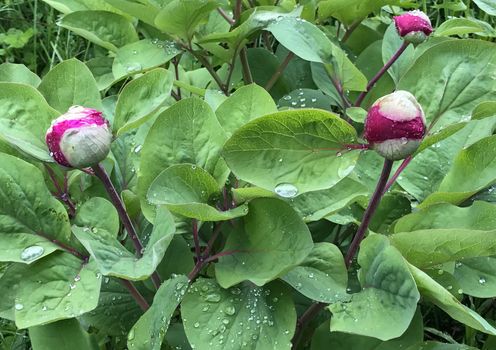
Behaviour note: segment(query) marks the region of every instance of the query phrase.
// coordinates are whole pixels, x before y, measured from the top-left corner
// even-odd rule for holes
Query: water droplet
[[[484,277],[480,277],[479,279],[479,283],[481,284],[485,284],[486,283],[486,279]]]
[[[141,151],[142,147],[142,145],[137,145],[134,150],[134,153],[139,153]]]
[[[24,308],[23,304],[17,303],[15,305],[15,309],[19,311],[23,309]]]
[[[138,52],[137,50],[132,50],[132,52],[135,56]]]
[[[235,314],[236,310],[234,306],[228,306],[225,311],[225,315],[226,314],[231,316]]]
[[[287,95],[283,97],[283,100],[288,101],[292,99],[293,98],[289,95]]]
[[[43,255],[44,252],[44,248],[40,246],[34,245],[24,249],[21,253],[21,260],[26,261],[32,261],[37,258]]]
[[[131,63],[126,67],[126,71],[129,73],[136,72],[136,71],[140,71],[142,68],[141,64],[139,63]]]
[[[281,183],[276,186],[274,190],[276,194],[277,194],[282,197],[287,198],[291,198],[295,197],[298,193],[298,191],[297,187],[292,184],[288,183]]]
[[[405,145],[406,144],[408,143],[408,139],[406,137],[402,137],[400,140],[401,144]]]
[[[134,328],[132,328],[129,333],[128,336],[128,338],[127,339],[131,341],[132,340],[133,340],[135,336],[135,332]]]
[[[194,324],[194,328],[199,328],[200,324],[201,323],[197,322]]]
[[[458,289],[457,293],[458,291],[458,294],[463,294],[463,290],[462,289]]]
[[[221,297],[220,295],[216,293],[211,293],[213,294],[209,294],[204,297],[204,300],[208,302],[214,303],[218,303],[220,301]]]

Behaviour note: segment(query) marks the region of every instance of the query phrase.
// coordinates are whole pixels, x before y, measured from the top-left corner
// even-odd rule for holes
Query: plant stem
[[[195,250],[196,261],[200,261],[202,260],[200,243],[199,239],[198,224],[197,220],[193,219],[192,224],[193,238],[194,242]]]
[[[223,9],[219,7],[217,10],[219,13],[231,26],[235,24],[237,22],[227,14]]]
[[[67,205],[69,212],[69,217],[71,218],[75,217],[76,213],[76,209],[74,204],[70,198],[70,197],[67,191],[66,176],[64,179],[64,188],[60,187],[60,185],[57,180],[56,175],[52,168],[46,164],[44,164],[47,171],[52,182],[54,186],[57,191],[57,197],[61,200]]]
[[[240,58],[242,66],[243,73],[243,77],[245,84],[251,84],[253,83],[253,79],[252,74],[250,69],[247,55],[247,51],[246,47],[243,47],[240,51]]]
[[[352,242],[349,247],[346,255],[345,260],[346,267],[349,267],[358,249],[360,244],[363,239],[371,219],[377,208],[383,195],[385,187],[389,178],[392,169],[393,161],[385,158],[381,175],[375,189],[367,208],[364,214],[360,225],[354,237]]]
[[[137,234],[133,224],[125,208],[123,203],[112,182],[110,178],[105,170],[101,164],[98,164],[92,167],[95,174],[102,182],[113,204],[117,211],[121,221],[130,236],[134,246],[137,257],[142,257],[143,246]],[[156,271],[151,276],[154,286],[158,289],[161,283],[160,277]]]
[[[383,168],[378,183],[365,212],[360,226],[357,231],[345,257],[345,264],[348,269],[351,264],[352,260],[357,251],[359,246],[362,241],[371,219],[379,204],[383,194],[388,179],[392,169],[393,161],[385,159]],[[323,309],[328,305],[324,303],[314,303],[308,308],[298,320],[295,334],[292,341],[293,349],[295,349],[301,340],[302,334],[308,323]]]
[[[191,53],[207,70],[215,81],[221,90],[227,95],[227,90],[222,80],[208,60],[203,55],[196,52],[190,47],[185,47],[187,51]]]
[[[294,53],[290,51],[287,55],[283,61],[279,66],[276,71],[267,83],[265,87],[265,90],[269,91],[274,85],[278,80],[294,56]]]
[[[179,73],[179,58],[178,60],[177,57],[172,60],[172,64],[174,65],[175,74],[175,78],[176,80],[180,80]],[[175,97],[173,97],[177,100],[181,100],[182,98],[181,90],[180,87],[177,87],[177,98]]]
[[[344,111],[345,109],[351,106],[351,104],[344,93],[341,83],[336,79],[329,75],[330,79],[333,85],[342,99],[343,107]]]
[[[345,43],[349,38],[356,28],[360,25],[361,21],[362,20],[358,20],[351,24],[350,26],[345,33],[342,39],[341,40],[342,43]]]
[[[147,311],[150,307],[148,303],[132,282],[127,280],[121,279],[120,280],[121,284],[127,289],[136,302],[140,307],[143,311]]]
[[[389,189],[396,181],[399,176],[404,170],[411,161],[414,158],[411,156],[407,156],[409,157],[405,158],[394,174],[385,186],[384,193],[386,193]]]
[[[405,51],[409,44],[408,42],[404,41],[403,43],[394,55],[390,59],[380,70],[369,82],[366,88],[366,91],[363,91],[358,97],[354,105],[355,107],[359,107],[365,98],[366,96],[377,82],[397,60],[401,55]]]

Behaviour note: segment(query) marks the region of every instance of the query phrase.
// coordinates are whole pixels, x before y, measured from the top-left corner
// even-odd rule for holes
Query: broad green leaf
[[[5,82],[20,83],[32,86],[36,88],[40,83],[40,78],[34,73],[29,70],[25,65],[19,64],[8,63],[0,64],[0,82]]]
[[[496,115],[496,101],[487,101],[481,103],[475,108],[474,109],[472,113],[472,120],[475,120],[482,119]]]
[[[474,3],[482,10],[486,13],[492,16],[496,16],[496,4],[491,0],[474,0]]]
[[[97,342],[93,342],[89,335],[82,327],[77,319],[72,318],[70,319],[56,322],[41,326],[38,326],[29,328],[29,336],[33,350],[56,349],[89,350],[98,350]]]
[[[398,179],[398,184],[420,202],[421,202],[432,193],[437,191],[441,183],[452,166],[454,159],[461,150],[492,134],[496,126],[496,117],[492,117],[479,120],[474,120],[469,122],[461,129],[450,136],[434,144],[415,156],[408,166]],[[448,129],[452,126],[449,126],[442,130]],[[444,131],[439,131],[439,133],[444,133]],[[434,133],[432,137],[436,137]]]
[[[317,328],[313,336],[310,350],[346,349],[367,350],[394,350],[403,349],[411,345],[422,341],[424,336],[423,327],[423,322],[421,313],[417,310],[407,330],[399,337],[385,342],[375,338],[339,332],[329,332],[329,322],[326,322]]]
[[[494,67],[496,63],[496,53],[491,43],[478,40],[453,40],[451,41],[443,42],[430,48],[419,57],[409,71],[404,75],[399,83],[398,89],[410,91],[418,100],[425,112],[428,123],[437,121],[433,130],[438,130],[447,125],[461,121],[465,116],[469,116],[474,107],[482,101],[496,100],[496,79],[494,79]]]
[[[372,235],[365,239],[361,245],[358,260],[360,266],[359,279],[363,289],[357,293],[351,295],[351,302],[330,304],[329,308],[333,315],[331,322],[331,331],[337,331],[362,335],[377,338],[384,341],[399,337],[406,331],[414,315],[420,295],[406,263],[400,253],[388,242],[387,238],[381,235]]]
[[[369,229],[376,233],[388,233],[390,230],[390,226],[398,219],[412,212],[411,200],[402,194],[394,193],[392,194],[385,194],[381,199],[381,201],[372,218],[369,224]]]
[[[193,269],[195,265],[194,262],[194,258],[189,241],[182,235],[176,234],[172,240],[168,249],[157,269],[157,271],[163,279],[167,279],[175,275],[182,274],[188,275]]]
[[[226,139],[221,127],[215,115],[206,102],[196,98],[188,98],[177,103],[159,115],[150,130],[146,138],[141,151],[141,162],[138,174],[138,190],[145,216],[150,220],[154,218],[150,206],[146,201],[146,197],[150,184],[162,171],[172,165],[184,163],[194,164],[204,169],[223,183],[225,178],[226,167],[220,158],[220,150]]]
[[[62,27],[72,31],[90,41],[111,51],[116,51],[121,47],[138,40],[138,36],[131,21],[127,18],[121,15],[112,12],[104,11],[78,11],[65,15],[58,24]]]
[[[483,30],[482,26],[477,22],[473,20],[465,18],[453,18],[445,21],[435,30],[434,35],[441,36],[461,35],[482,32]]]
[[[77,215],[74,221],[74,224],[81,227],[87,227],[91,229],[102,229],[108,232],[114,237],[116,237],[118,233],[120,225],[118,214],[112,203],[105,199],[100,197],[93,197],[84,203],[77,211]]]
[[[325,65],[320,63],[312,62],[311,67],[312,78],[315,84],[319,89],[321,91],[332,99],[336,105],[342,106],[343,102],[340,96],[332,82],[326,69]]]
[[[290,270],[282,279],[289,284],[299,292],[309,298],[316,301],[326,303],[349,300],[350,298],[346,291],[348,280],[348,274],[344,262],[343,255],[337,246],[326,242],[316,243],[310,253],[300,265]]]
[[[97,275],[97,271],[94,262],[84,262],[71,254],[59,252],[51,255],[33,264],[23,273],[22,278],[18,281],[19,285],[15,292],[15,318],[16,324],[20,329],[44,324],[63,319],[76,317],[92,310],[97,306],[100,289],[101,280]]]
[[[382,58],[384,65],[388,62],[403,44],[404,42],[402,38],[398,34],[395,24],[391,23],[388,27],[384,35],[382,43]],[[404,74],[406,72],[413,62],[414,56],[414,49],[413,45],[409,45],[407,48],[395,62],[388,70],[389,75],[392,77],[394,82],[397,83]]]
[[[467,125],[466,121],[450,125],[435,133],[426,136],[415,153],[414,156],[418,154],[424,150],[428,148],[449,137],[457,132]]]
[[[492,136],[483,139],[463,150],[456,157],[450,170],[441,183],[438,190],[425,199],[421,206],[424,207],[440,202],[449,202],[454,204],[458,204],[469,198],[477,192],[490,185],[496,181],[496,136]]]
[[[159,12],[155,19],[155,24],[157,28],[166,33],[184,40],[191,40],[199,24],[206,21],[211,11],[217,8],[221,4],[216,0],[172,0]]]
[[[158,68],[149,72],[127,84],[119,95],[116,107],[113,128],[120,135],[132,129],[136,128],[148,120],[158,109],[164,105],[165,101],[169,98],[172,87],[173,77],[168,71],[162,68]]]
[[[112,0],[41,0],[57,10],[65,14],[77,11],[97,10],[101,10],[119,13],[120,14],[124,14],[118,10],[114,7],[108,4]]]
[[[186,292],[188,285],[188,280],[186,276],[178,276],[164,282],[157,291],[154,297],[153,303],[150,308],[140,318],[128,334],[128,346],[130,349],[143,350],[160,350],[164,337],[166,333],[173,314],[176,309],[181,302]]]
[[[180,164],[171,166],[160,173],[150,186],[147,197],[149,203],[157,205],[164,205],[173,212],[184,216],[202,221],[210,221],[229,220],[237,217],[246,215],[248,211],[248,207],[244,205],[228,211],[221,211],[208,204],[221,197],[221,192],[218,184],[214,178],[207,172],[198,166],[190,164]]]
[[[112,70],[115,80],[119,80],[124,77],[142,72],[152,68],[160,66],[166,63],[176,56],[181,52],[172,41],[164,41],[154,38],[156,39],[145,39],[125,45],[117,50],[115,58],[113,62]]]
[[[296,323],[296,313],[290,292],[279,282],[275,282],[263,287],[258,287],[248,283],[233,287],[229,289],[222,289],[214,280],[200,279],[189,288],[181,305],[181,313],[187,337],[192,347],[199,350],[245,349],[256,350],[291,350],[291,339]]]
[[[456,263],[455,266],[454,276],[463,292],[463,293],[480,298],[494,298],[496,295],[496,257],[476,257],[469,259],[464,259]]]
[[[358,182],[348,177],[346,177],[335,185],[329,189],[305,193],[295,198],[292,202],[292,206],[302,217],[306,222],[317,221],[343,208],[360,197],[369,195],[369,192],[365,186]]]
[[[280,112],[259,118],[245,125],[236,131],[224,146],[223,155],[229,166],[236,176],[255,185],[275,192],[284,197],[293,197],[303,193],[332,187],[352,171],[359,153],[355,151],[346,151],[346,145],[356,143],[356,131],[347,123],[333,114],[322,110],[297,110]]]
[[[143,280],[149,277],[155,270],[158,265],[161,261],[174,235],[175,231],[174,219],[166,209],[158,207],[155,219],[155,224],[147,245],[142,253],[142,257],[136,259],[136,255],[130,252],[112,235],[102,229],[92,229],[73,226],[72,230],[75,235],[88,251],[95,260],[98,269],[104,276],[113,276],[123,278],[130,280]]]
[[[465,324],[470,327],[485,333],[493,335],[496,335],[496,329],[492,326],[482,317],[474,311],[462,304],[448,291],[419,269],[412,265],[408,264],[411,272],[414,278],[418,288],[422,296],[436,305],[444,311],[451,317],[456,320]]]
[[[65,113],[72,105],[80,105],[100,110],[102,109],[100,94],[95,80],[87,66],[83,63],[76,59],[70,59],[59,64],[49,71],[42,81],[39,87],[39,91],[43,94],[48,103],[55,109],[61,113]]]
[[[333,17],[348,25],[357,20],[360,20],[366,17],[370,13],[380,9],[383,6],[396,4],[398,0],[326,0],[320,2],[318,10],[320,18],[325,19],[329,17]]]
[[[333,72],[342,83],[343,88],[347,90],[360,91],[365,90],[367,82],[365,77],[353,64],[339,47],[333,44],[330,40],[318,27],[311,23],[299,18],[289,17],[285,17],[270,24],[267,28],[282,45],[303,59],[312,62],[323,63],[330,66],[328,70]]]
[[[308,228],[289,205],[279,199],[271,198],[258,198],[249,203],[249,214],[243,218],[243,225],[236,228],[229,235],[223,252],[231,252],[231,254],[221,257],[216,265],[216,276],[219,284],[225,288],[230,287],[242,281],[248,280],[260,286],[284,274],[301,263],[314,247]]]
[[[116,279],[109,277],[102,277],[100,273],[99,277],[102,281],[100,295],[98,302],[98,306],[93,310],[82,315],[81,318],[85,323],[98,329],[105,330],[106,334],[120,337],[125,336],[141,316],[143,312],[127,289]]]
[[[22,84],[0,82],[0,136],[10,144],[18,148],[36,158],[45,161],[53,161],[49,155],[45,141],[45,134],[50,125],[52,119],[60,114],[49,106],[41,94],[33,87]]]
[[[61,248],[52,241],[64,244],[70,244],[70,223],[64,206],[53,197],[45,185],[44,177],[38,168],[22,160],[6,154],[0,153],[0,161],[2,165],[0,172],[0,261],[7,261],[20,262],[29,264]]]
[[[88,68],[91,72],[96,82],[97,86],[100,91],[108,89],[114,82],[116,80],[112,71],[112,66],[115,58],[104,56],[100,56],[89,60],[85,63]]]
[[[453,344],[443,343],[432,341],[426,341],[409,347],[405,350],[477,350],[477,348],[471,347],[464,344]]]
[[[324,94],[322,91],[315,89],[300,88],[289,93],[280,98],[278,102],[279,109],[282,109],[316,108],[318,109],[329,110],[332,106],[337,104],[334,99]]]
[[[255,84],[251,84],[240,88],[219,106],[216,112],[217,117],[221,125],[228,135],[230,135],[243,125],[256,118],[267,114],[271,114],[277,112],[277,107],[272,98],[266,90]]]
[[[144,1],[124,0],[104,0],[108,3],[126,13],[148,24],[153,26],[155,18],[158,13],[158,8],[154,6],[148,1],[142,2]]]

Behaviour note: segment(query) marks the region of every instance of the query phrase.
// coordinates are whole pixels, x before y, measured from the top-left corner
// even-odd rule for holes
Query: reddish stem
[[[369,82],[367,86],[365,91],[361,92],[356,101],[354,105],[355,107],[359,107],[367,95],[377,82],[387,71],[397,60],[406,49],[410,43],[405,41],[403,43],[394,55],[390,59],[380,70]]]
[[[404,170],[412,160],[414,158],[411,156],[407,156],[409,157],[405,158],[394,174],[391,178],[387,183],[384,190],[384,192],[385,194],[396,181],[399,176]]]
[[[147,301],[146,300],[131,281],[120,279],[121,284],[126,288],[137,303],[143,311],[147,311],[150,307]]]
[[[197,261],[201,261],[202,260],[201,253],[201,249],[200,245],[198,228],[198,224],[197,220],[194,219],[192,222],[193,240],[194,240],[195,252],[196,259]]]

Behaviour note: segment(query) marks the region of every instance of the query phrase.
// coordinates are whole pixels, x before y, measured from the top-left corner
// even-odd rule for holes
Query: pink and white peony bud
[[[380,98],[370,107],[365,122],[364,137],[375,150],[384,157],[391,160],[397,160],[405,158],[416,151],[425,133],[426,127],[426,122],[422,108],[413,95],[409,92],[400,90]]]
[[[433,29],[429,18],[426,14],[419,10],[414,10],[395,17],[394,16],[394,21],[399,35],[406,41],[414,44],[418,44],[423,42],[432,33]]]
[[[102,113],[96,110],[79,106],[73,106],[64,114],[53,121],[50,127],[47,131],[45,139],[52,157],[59,164],[67,167],[78,168],[82,168],[92,166],[105,159],[109,152],[112,139],[112,134],[109,128],[108,122],[102,117]]]

